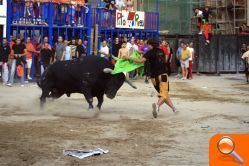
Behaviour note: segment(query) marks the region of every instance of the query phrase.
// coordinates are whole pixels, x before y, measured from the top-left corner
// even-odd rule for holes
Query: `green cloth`
[[[134,62],[130,60],[126,60],[121,58],[118,58],[113,56],[113,59],[117,60],[116,61],[115,67],[112,73],[112,74],[116,74],[124,72],[129,72],[133,71],[137,69],[141,77],[143,75],[144,71],[144,63],[140,63]],[[132,55],[130,57],[138,59],[139,59],[143,58],[137,53],[139,52],[134,51]]]

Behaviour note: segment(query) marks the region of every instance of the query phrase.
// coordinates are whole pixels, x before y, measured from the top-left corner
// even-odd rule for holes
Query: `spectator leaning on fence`
[[[8,70],[8,59],[11,52],[11,50],[6,38],[3,38],[2,44],[0,46],[0,63],[2,67],[2,77],[3,85],[6,85],[7,84],[9,71]]]

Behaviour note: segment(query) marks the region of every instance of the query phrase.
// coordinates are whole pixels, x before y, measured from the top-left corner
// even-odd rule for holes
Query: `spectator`
[[[247,23],[243,23],[240,27],[239,30],[241,35],[242,34],[249,34],[249,27],[245,24]]]
[[[145,83],[149,84],[147,83],[149,83],[150,69],[150,65],[148,61],[146,61],[144,65],[145,80]],[[147,40],[145,40],[143,45],[141,49],[142,55],[143,57],[150,49],[147,43]]]
[[[127,0],[126,5],[126,9],[129,11],[134,11],[134,0]]]
[[[119,51],[121,49],[121,45],[118,37],[116,37],[114,43],[112,47],[112,55],[116,57],[118,57]]]
[[[246,44],[242,44],[241,50],[239,51],[241,51],[241,55],[243,55],[246,51],[247,53],[247,48]]]
[[[118,58],[129,57],[130,57],[130,53],[128,49],[126,48],[126,44],[125,40],[122,44],[121,48],[119,50],[118,54]],[[125,72],[126,78],[129,79],[129,73],[127,72]]]
[[[168,71],[167,75],[168,74],[169,77],[171,74],[171,66],[173,54],[173,50],[170,46],[170,44],[167,40],[166,43],[166,47],[169,53],[168,58],[167,65]]]
[[[87,47],[88,41],[86,40],[83,41],[83,46],[85,49],[85,54],[87,51]]]
[[[188,77],[187,78],[191,80],[192,78],[193,80],[192,68],[193,70],[193,64],[195,57],[195,52],[193,46],[193,42],[190,42],[189,47],[186,49],[188,49],[190,53],[189,64],[188,73]]]
[[[122,58],[126,56],[126,57],[130,57],[130,53],[128,49],[126,47],[126,42],[124,42],[123,41],[122,46],[119,50],[118,54],[118,58]]]
[[[6,85],[11,87],[13,85],[14,81],[14,79],[16,68],[17,66],[18,72],[18,76],[20,76],[21,80],[21,86],[24,86],[24,80],[23,67],[26,62],[24,59],[24,57],[27,51],[26,50],[26,46],[22,43],[20,38],[17,38],[15,43],[12,48],[12,53],[10,53],[14,55],[14,58],[12,62],[11,68],[10,79],[8,84]]]
[[[103,59],[104,58],[108,59],[110,55],[109,48],[107,45],[107,42],[104,40],[102,43],[101,47],[99,53],[100,51],[100,55]]]
[[[71,46],[72,55],[72,59],[75,59],[76,57],[76,49],[77,47],[76,40],[73,38],[70,43],[69,46],[70,48]]]
[[[13,36],[11,38],[10,45],[9,43],[11,50],[14,44],[15,44],[16,38],[17,37]]]
[[[134,51],[138,51],[138,47],[135,42],[135,38],[133,36],[131,39],[131,44],[130,42],[131,45],[129,49],[130,51],[130,55],[132,55]]]
[[[116,9],[115,4],[115,0],[106,0],[107,3],[106,8],[106,9],[111,10],[115,10]]]
[[[180,55],[180,59],[182,71],[182,80],[186,80],[188,75],[189,61],[189,59],[191,55],[190,56],[190,52],[187,48],[187,46],[184,42],[183,45],[183,47],[182,47]]]
[[[243,56],[242,54],[242,59],[244,60],[245,64],[245,74],[247,82],[248,84],[249,82],[249,45],[248,45],[246,50],[248,51],[244,52]]]
[[[142,54],[142,47],[144,43],[144,41],[142,39],[137,41],[138,51],[141,56]]]
[[[64,59],[62,59],[63,55],[64,51],[65,51],[65,47],[63,43],[63,39],[60,35],[58,38],[58,42],[56,43],[55,52],[55,56],[54,61],[60,61]]]
[[[181,43],[179,48],[177,49],[176,56],[176,63],[178,75],[177,73],[176,78],[180,78],[181,76],[180,77],[181,71],[181,65],[180,61],[181,57],[181,51],[183,47],[183,43]]]
[[[124,0],[115,0],[115,6],[118,10],[122,10],[125,9],[126,6],[125,5]]]
[[[162,49],[166,57],[166,60],[168,60],[168,56],[169,54],[168,50],[166,46],[166,42],[164,39],[159,46],[160,49]]]
[[[26,63],[27,73],[27,79],[30,80],[32,79],[30,75],[32,63],[32,54],[35,53],[39,53],[34,47],[34,46],[31,41],[31,38],[29,37],[27,37],[26,46],[27,53],[26,56],[26,61],[27,65]]]
[[[196,8],[195,11],[194,19],[195,18],[199,19],[198,20],[197,25],[198,30],[199,28],[199,34],[202,34],[202,23],[203,13],[200,9]]]
[[[39,76],[42,72],[43,74],[44,68],[45,67],[41,64],[42,62],[41,55],[37,54],[34,55],[36,55],[34,59],[35,61],[34,60],[35,64],[35,69],[37,74],[35,75]],[[49,39],[48,41],[48,37],[44,37],[43,42],[44,43],[40,43],[40,45],[38,40],[36,40],[36,45],[34,42],[34,48],[35,46],[36,50],[39,50],[40,51],[46,47],[46,48],[51,49],[49,50],[53,53],[51,45],[48,43]]]
[[[43,43],[38,46],[41,50],[42,49],[46,47],[51,50],[52,50],[52,48],[50,44],[49,45],[48,40],[49,42],[48,37],[44,37],[43,42]]]
[[[71,60],[72,58],[72,50],[70,46],[67,44],[69,44],[68,40],[64,40],[64,46],[65,48],[62,59],[65,60]]]
[[[7,66],[9,56],[11,52],[11,50],[6,38],[3,38],[2,44],[0,46],[0,63],[2,67],[2,77],[3,85],[6,85],[7,84],[9,71],[8,70],[8,64]]]
[[[76,57],[79,58],[86,56],[86,52],[85,48],[82,43],[82,39],[78,39],[78,44],[76,48]]]
[[[40,52],[41,63],[43,67],[44,70],[46,70],[48,66],[52,63],[53,53],[49,44],[48,43],[44,43],[42,48]]]
[[[202,14],[203,16],[203,22],[205,23],[209,23],[209,18],[212,18],[211,11],[209,8],[210,7],[205,7],[205,9],[204,9]]]
[[[124,40],[122,41],[126,42],[126,47],[129,51],[131,47],[132,47],[130,42],[129,42],[127,37],[124,37]],[[134,38],[133,36],[132,39]]]
[[[104,1],[106,0],[102,0],[98,2],[97,5],[98,8],[105,8],[107,6],[107,2]]]

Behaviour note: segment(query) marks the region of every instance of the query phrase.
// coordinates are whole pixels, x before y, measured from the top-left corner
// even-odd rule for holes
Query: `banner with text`
[[[125,11],[126,10],[121,11],[117,10],[116,13],[116,28],[123,28],[140,29],[144,29],[145,23],[145,13],[143,12],[135,11],[137,12]]]

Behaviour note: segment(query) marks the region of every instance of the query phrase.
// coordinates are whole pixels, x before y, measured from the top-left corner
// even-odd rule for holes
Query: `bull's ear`
[[[107,73],[111,74],[113,70],[109,68],[105,68],[104,70],[103,68],[103,72],[109,74]]]

